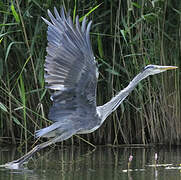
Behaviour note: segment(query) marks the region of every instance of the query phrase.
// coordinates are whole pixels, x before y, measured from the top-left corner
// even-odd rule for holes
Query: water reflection
[[[167,180],[173,179],[175,180],[180,179],[181,173],[179,169],[167,169],[163,166],[154,167],[147,165],[154,165],[155,159],[155,153],[158,153],[158,164],[173,164],[173,167],[178,167],[181,162],[181,149],[177,148],[172,149],[166,148],[157,149],[153,148],[138,148],[104,147],[97,147],[95,150],[91,147],[79,147],[73,146],[71,147],[59,147],[55,149],[53,148],[47,149],[36,155],[27,165],[28,169],[21,171],[9,170],[1,168],[0,171],[0,180],[7,180],[11,179],[15,180],[26,179],[38,180],[42,179],[45,180],[68,179],[91,180],[122,179],[120,180],[129,179],[137,179],[142,180],[157,179],[161,180],[162,179]],[[2,164],[17,158],[21,156],[22,154],[17,153],[16,149],[11,148],[0,148],[0,164]],[[124,172],[124,170],[127,170],[128,164],[129,155],[133,155],[133,159],[130,165],[130,170]]]

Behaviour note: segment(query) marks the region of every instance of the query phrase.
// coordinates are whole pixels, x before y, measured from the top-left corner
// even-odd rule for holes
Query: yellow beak
[[[159,68],[162,70],[168,70],[177,69],[179,67],[175,66],[163,66]]]

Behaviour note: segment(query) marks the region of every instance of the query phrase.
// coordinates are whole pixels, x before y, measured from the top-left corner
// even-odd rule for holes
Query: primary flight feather
[[[47,54],[45,62],[45,81],[48,85],[46,87],[55,91],[51,97],[54,105],[50,108],[49,119],[55,123],[50,126],[36,132],[37,137],[43,136],[46,137],[51,137],[67,133],[67,138],[77,133],[84,133],[99,125],[100,121],[101,121],[96,110],[96,93],[97,79],[98,77],[96,63],[91,47],[89,33],[91,25],[90,21],[88,25],[85,17],[80,27],[78,15],[76,18],[76,26],[73,25],[70,15],[65,16],[63,8],[62,8],[60,17],[55,7],[54,11],[55,17],[48,11],[51,22],[50,22],[43,18],[43,19],[48,25],[47,37],[48,41]],[[60,142],[64,139],[60,138]]]

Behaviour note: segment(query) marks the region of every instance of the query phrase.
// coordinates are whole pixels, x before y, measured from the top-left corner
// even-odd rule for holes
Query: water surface
[[[33,157],[29,162],[27,166],[24,170],[10,170],[2,168],[0,170],[0,180],[19,180],[23,179],[40,180],[54,180],[65,179],[72,180],[70,179],[85,180],[119,180],[123,180],[127,179],[132,180],[153,180],[151,179],[160,180],[181,180],[181,149],[179,148],[133,148],[111,147],[107,146],[97,147],[95,150],[91,147],[86,148],[82,147],[71,146],[62,148],[61,147],[55,148],[50,148],[42,151]],[[19,158],[22,154],[18,153],[17,150],[10,147],[0,147],[0,164],[3,164],[9,161]],[[128,171],[128,160],[130,155],[133,155],[133,159],[130,166],[130,168]],[[154,158],[156,152],[158,156],[157,166],[155,168],[155,163]]]

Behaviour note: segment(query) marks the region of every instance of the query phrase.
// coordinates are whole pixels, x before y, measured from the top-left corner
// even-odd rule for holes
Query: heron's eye
[[[146,71],[145,70],[154,68],[154,66],[153,65],[149,65],[145,67],[144,67],[142,71]]]

